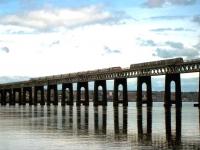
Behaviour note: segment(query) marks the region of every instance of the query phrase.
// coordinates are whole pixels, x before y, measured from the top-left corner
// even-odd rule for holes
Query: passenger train
[[[31,78],[32,81],[38,81],[51,80],[62,79],[71,78],[75,78],[80,77],[80,78],[84,77],[88,75],[93,75],[107,73],[122,71],[123,70],[122,68],[118,66],[119,67],[113,67],[101,69],[92,70],[88,71],[79,72],[66,74],[57,75],[41,77],[37,78]],[[135,64],[131,64],[129,69],[135,70],[139,69],[143,69],[155,67],[160,67],[170,65],[175,65],[183,63],[183,58],[172,58],[174,59],[169,59],[157,61],[146,62],[142,63]]]
[[[135,64],[131,64],[130,67],[130,69],[134,69],[134,70],[146,68],[151,68],[155,66],[158,67],[160,67],[168,65],[174,65],[179,64],[184,62],[183,59],[184,58],[174,58],[172,59],[168,59],[156,61],[147,62]]]

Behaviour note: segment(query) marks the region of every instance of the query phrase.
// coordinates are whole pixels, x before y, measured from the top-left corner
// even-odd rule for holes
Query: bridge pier
[[[127,79],[125,78],[116,78],[118,79],[114,79],[114,93],[113,104],[114,106],[118,106],[119,103],[123,103],[123,106],[128,106],[128,102],[127,89]],[[120,84],[123,86],[123,100],[120,101],[118,95],[119,88],[118,90],[118,88]]]
[[[77,96],[76,105],[79,106],[81,105],[81,103],[84,105],[88,106],[89,104],[89,93],[88,86],[88,82],[78,82],[77,85]],[[82,87],[85,88],[85,101],[82,101],[81,98],[81,89]]]
[[[9,105],[15,105],[16,101],[16,93],[18,93],[18,102],[20,106],[22,104],[21,97],[21,88],[14,88],[13,91],[13,100],[11,104]]]
[[[146,103],[148,107],[151,107],[152,105],[152,91],[151,80],[151,76],[139,76],[137,79],[137,106],[139,107],[143,106],[141,105]],[[146,101],[142,100],[142,84],[145,83],[147,87],[147,99]]]
[[[26,105],[27,100],[26,99],[26,94],[28,91],[29,95],[29,100],[28,98],[29,105],[30,105],[34,104],[32,102],[32,87],[23,87],[23,103],[24,101]]]
[[[1,105],[6,105],[6,99],[5,90],[3,88],[1,91]]]
[[[165,81],[165,89],[164,104],[165,102],[164,106],[166,107],[170,107],[173,103],[177,106],[175,107],[180,107],[182,106],[181,93],[181,88],[180,73],[176,73],[174,74],[166,74]],[[170,85],[173,80],[175,83],[175,101],[174,103],[171,99],[171,89]]]
[[[107,93],[106,80],[96,80],[94,83],[94,106],[103,105],[103,106],[107,106]],[[99,99],[98,87],[101,86],[102,87],[103,97],[102,96],[102,101],[103,102],[99,101],[98,97]]]
[[[42,86],[35,86],[34,89],[34,105],[37,105],[38,101],[38,92],[39,90],[41,94],[40,97],[41,95],[40,103],[41,105],[45,105],[44,96],[44,87]]]
[[[0,89],[0,104],[2,104],[3,98],[3,91],[4,90]]]
[[[47,88],[47,105],[50,105],[52,103],[51,100],[51,90],[55,91],[54,92],[54,97],[53,101],[54,99],[53,103],[54,105],[58,105],[58,96],[57,85],[48,85]]]
[[[66,103],[68,105],[73,105],[73,87],[72,83],[63,83],[62,86],[62,99],[61,104],[63,107]],[[65,101],[66,97],[66,95],[65,91],[67,87],[69,90],[69,100],[67,102]]]
[[[199,73],[199,86],[198,99],[198,103],[193,105],[195,106],[193,107],[199,107],[200,109],[200,71]]]
[[[137,107],[137,119],[138,135],[138,136],[141,141],[144,137],[148,138],[145,140],[151,140],[152,136],[152,107],[148,107],[147,105],[147,117],[145,118],[147,118],[146,122],[147,120],[146,126],[147,124],[146,130],[147,128],[146,133],[144,133],[143,126],[143,118],[142,107]]]

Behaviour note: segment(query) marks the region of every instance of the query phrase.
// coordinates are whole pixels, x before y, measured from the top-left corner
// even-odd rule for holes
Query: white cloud
[[[103,10],[103,7],[99,6],[87,6],[89,7],[84,7],[76,9],[74,8],[52,9],[48,9],[34,10],[27,12],[16,14],[1,16],[0,24],[5,25],[10,25],[18,27],[23,27],[27,28],[34,29],[37,31],[53,31],[58,30],[64,28],[71,28],[79,26],[97,23],[103,23],[111,21],[116,21],[121,19],[121,16],[123,19],[123,13],[117,12],[119,13],[112,14],[111,12]]]
[[[174,33],[172,32],[168,35],[163,35],[150,31],[153,28],[164,28],[173,26],[173,28],[177,28],[178,24],[183,24],[189,26],[188,22],[180,20],[172,25],[171,21],[164,24],[162,22],[156,21],[149,22],[145,20],[141,21],[127,20],[125,24],[111,23],[107,23],[111,20],[115,21],[116,14],[111,13],[98,6],[92,6],[79,9],[60,9],[46,10],[44,9],[27,12],[27,15],[19,14],[3,16],[0,21],[0,36],[1,46],[6,46],[11,50],[9,53],[0,55],[0,75],[41,76],[73,72],[117,66],[127,67],[131,64],[160,59],[159,57],[151,56],[156,47],[146,47],[138,45],[138,37],[145,39],[149,39],[148,43],[154,44],[159,43],[164,43],[170,39],[170,40],[184,43],[184,46],[190,47],[196,44],[194,33]],[[51,30],[57,32],[39,32],[42,31],[48,31]],[[110,55],[101,55],[106,52]],[[119,49],[121,53],[112,54],[118,52]],[[117,18],[121,18],[117,14]],[[66,30],[66,28],[70,28],[70,30]],[[106,45],[108,49],[104,49]],[[152,43],[153,40],[157,43]]]
[[[1,46],[0,51],[6,52],[4,53],[9,53],[10,51],[8,47],[2,47]]]

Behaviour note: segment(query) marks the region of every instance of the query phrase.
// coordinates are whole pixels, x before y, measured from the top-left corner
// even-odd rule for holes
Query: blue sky
[[[182,57],[185,59],[190,59],[199,58],[200,50],[200,0],[143,0],[139,1],[133,0],[117,0],[113,1],[107,0],[50,0],[0,0],[0,14],[1,18],[0,23],[0,76],[32,76],[30,77],[49,75],[72,72],[117,66],[125,67],[129,67],[130,64],[161,59],[176,57]],[[183,79],[196,78],[198,74],[190,74],[188,75],[183,75]]]

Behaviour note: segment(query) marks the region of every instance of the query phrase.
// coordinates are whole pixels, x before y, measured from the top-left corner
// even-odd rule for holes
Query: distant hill
[[[0,76],[0,84],[14,82],[23,81],[31,79],[29,78],[31,77],[23,76]]]

